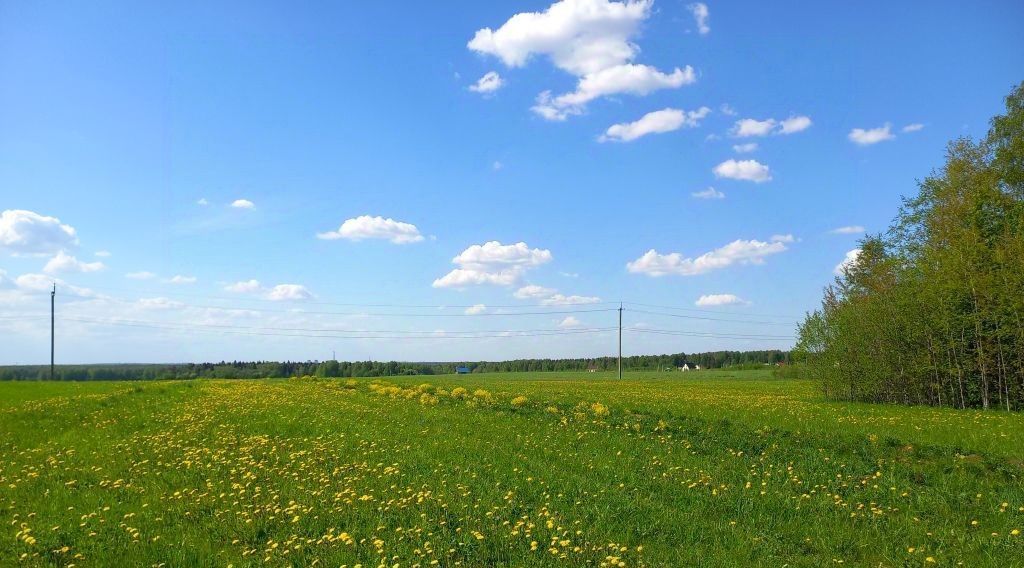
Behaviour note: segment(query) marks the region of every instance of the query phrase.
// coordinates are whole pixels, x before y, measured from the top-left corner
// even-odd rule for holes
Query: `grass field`
[[[630,374],[620,382],[610,375],[556,373],[362,379],[167,382],[163,383],[0,383],[0,562],[4,565],[150,566],[705,566],[1021,566],[1024,561],[1024,414],[828,403],[806,381],[774,380],[766,371]]]

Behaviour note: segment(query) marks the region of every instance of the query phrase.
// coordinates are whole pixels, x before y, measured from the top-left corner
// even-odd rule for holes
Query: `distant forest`
[[[340,377],[364,377],[454,374],[457,367],[468,367],[472,373],[507,372],[581,371],[593,368],[597,370],[615,370],[618,366],[616,357],[567,359],[525,359],[495,362],[420,362],[334,361],[278,362],[268,361],[171,364],[126,364],[58,365],[55,369],[55,380],[68,381],[112,380],[156,380],[214,378],[246,379],[265,378],[283,378],[297,376]],[[789,352],[777,350],[757,351],[722,351],[694,354],[677,354],[623,357],[623,368],[630,370],[658,370],[673,369],[685,365],[712,368],[744,366],[752,367],[789,362]],[[48,365],[0,366],[0,380],[48,380],[50,371]]]

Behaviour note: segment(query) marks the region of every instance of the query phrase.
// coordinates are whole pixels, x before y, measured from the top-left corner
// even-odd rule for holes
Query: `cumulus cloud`
[[[164,282],[172,284],[192,284],[197,282],[197,278],[193,276],[176,275],[164,281]]]
[[[252,209],[256,206],[253,202],[247,199],[237,199],[230,204],[231,208],[246,209]]]
[[[650,16],[652,0],[628,0],[621,2],[606,0],[559,0],[542,12],[525,12],[514,15],[497,29],[485,28],[478,30],[467,45],[470,50],[499,58],[507,67],[523,67],[534,56],[546,56],[555,66],[579,78],[576,91],[556,97],[546,91],[539,96],[533,111],[548,120],[564,120],[567,116],[582,113],[586,103],[596,98],[616,94],[644,95],[654,90],[679,87],[695,81],[695,74],[690,66],[664,74],[651,66],[630,64],[639,52],[639,47],[631,40],[638,34],[641,23]]]
[[[484,75],[474,84],[469,87],[469,90],[475,92],[485,94],[492,93],[496,91],[504,85],[504,81],[496,71],[490,71]]]
[[[532,284],[521,287],[514,292],[513,296],[519,299],[539,299],[549,297],[558,291],[555,289]]]
[[[47,262],[43,270],[48,274],[78,272],[95,272],[104,269],[105,265],[101,262],[83,262],[63,251],[61,251]]]
[[[750,181],[757,183],[769,181],[772,179],[769,167],[754,160],[741,160],[729,159],[717,165],[713,170],[715,177],[739,180]]]
[[[724,193],[710,186],[706,189],[701,191],[691,193],[691,197],[692,196],[699,199],[723,199],[726,197]]]
[[[748,137],[762,137],[770,134],[785,135],[800,132],[807,129],[813,124],[809,116],[794,116],[781,120],[770,118],[759,120],[747,118],[736,121],[731,131],[732,136],[741,138]]]
[[[155,278],[157,274],[147,271],[139,271],[125,274],[126,278],[138,280],[147,280]]]
[[[689,112],[677,109],[668,108],[648,113],[636,121],[612,125],[598,140],[602,142],[609,141],[616,141],[625,142],[634,140],[648,134],[670,132],[683,127],[695,127],[712,111],[707,107],[702,107],[697,110]]]
[[[695,305],[702,307],[732,305],[746,305],[750,303],[733,294],[710,294],[708,295],[702,295],[695,303]]]
[[[0,215],[0,250],[5,250],[16,255],[43,255],[52,254],[78,245],[75,228],[63,223],[56,217],[46,216],[27,210],[4,210]]]
[[[861,249],[857,248],[851,250],[846,253],[844,259],[834,267],[833,273],[838,276],[843,274],[856,263],[861,253]]]
[[[270,289],[266,294],[266,299],[277,301],[295,301],[311,299],[315,297],[305,286],[296,284],[279,284]]]
[[[830,233],[837,234],[861,234],[865,232],[865,227],[858,225],[850,225],[836,228],[830,231]]]
[[[318,238],[326,240],[345,239],[356,241],[367,239],[375,239],[386,240],[395,244],[407,244],[419,242],[425,240],[416,225],[378,216],[364,215],[344,221],[338,230],[316,234]]]
[[[656,90],[676,88],[696,82],[696,75],[692,67],[676,68],[670,73],[664,73],[651,66],[640,64],[622,64],[586,75],[580,79],[574,92],[553,96],[550,91],[545,91],[538,95],[533,111],[546,119],[558,121],[565,120],[568,116],[582,114],[587,103],[599,97],[621,94],[644,96]]]
[[[594,296],[570,295],[564,295],[559,293],[555,293],[541,300],[541,305],[575,305],[599,303],[602,298]]]
[[[750,143],[738,144],[732,146],[733,150],[738,153],[749,153],[758,150],[758,144],[752,142]]]
[[[763,264],[766,257],[783,252],[787,250],[786,242],[779,240],[762,241],[754,240],[736,240],[724,246],[694,258],[684,257],[679,253],[662,254],[652,249],[636,260],[627,264],[627,270],[632,273],[644,274],[655,277],[672,274],[686,276],[699,275],[738,264]]]
[[[926,125],[919,123],[913,123],[905,126],[901,129],[902,132],[907,133],[916,132],[922,130]]]
[[[483,313],[487,310],[486,305],[482,304],[476,304],[465,309],[464,313],[467,315],[475,315]]]
[[[459,267],[433,282],[433,287],[438,288],[450,287],[459,288],[474,285],[490,284],[506,286],[513,285],[519,281],[526,271],[551,261],[552,256],[549,250],[532,248],[523,242],[503,246],[499,241],[491,241],[481,245],[471,245],[451,261]]]
[[[848,135],[848,139],[858,145],[865,146],[875,144],[880,142],[894,139],[895,135],[891,133],[891,124],[886,122],[883,126],[871,129],[854,128]]]
[[[702,35],[706,35],[710,32],[710,28],[708,24],[709,12],[707,5],[703,3],[696,3],[688,5],[688,8],[694,16],[698,31]]]
[[[205,198],[201,198],[196,201],[196,204],[201,206],[205,206],[209,204],[208,200]]]

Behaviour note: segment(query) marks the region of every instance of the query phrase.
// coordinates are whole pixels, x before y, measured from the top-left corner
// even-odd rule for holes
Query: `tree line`
[[[949,143],[944,166],[918,184],[918,194],[906,199],[888,232],[863,238],[859,255],[825,291],[820,309],[808,315],[801,325],[794,355],[830,397],[846,400],[986,408],[1020,409],[1024,404],[1024,82],[1006,98],[1006,113],[992,119],[986,137],[979,141],[962,138]]]
[[[617,359],[612,357],[565,359],[526,359],[491,362],[487,361],[469,362],[325,361],[285,362],[263,361],[224,361],[215,363],[59,365],[55,367],[55,380],[70,381],[113,380],[158,380],[212,378],[248,379],[305,376],[332,377],[365,377],[454,374],[458,367],[465,367],[473,373],[569,371],[585,371],[590,369],[609,371],[617,369]],[[633,356],[623,358],[623,368],[631,370],[659,370],[674,369],[684,365],[717,368],[742,365],[755,366],[789,361],[789,351],[765,350],[761,351],[723,351],[706,353]],[[49,365],[0,366],[0,380],[48,380],[50,371]]]

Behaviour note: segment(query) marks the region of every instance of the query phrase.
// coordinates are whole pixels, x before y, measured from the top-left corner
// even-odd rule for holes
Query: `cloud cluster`
[[[763,264],[766,257],[788,250],[787,243],[794,240],[791,235],[775,235],[769,241],[747,240],[738,240],[694,258],[684,257],[679,253],[661,254],[653,248],[636,260],[627,264],[627,270],[632,273],[644,274],[655,277],[673,274],[685,276],[699,275],[738,264]]]
[[[451,261],[459,267],[433,282],[434,288],[463,288],[468,286],[488,284],[507,286],[515,285],[527,271],[552,260],[551,252],[544,249],[531,248],[523,242],[508,245],[504,245],[497,241],[492,241],[479,245],[471,245]]]
[[[640,25],[651,14],[652,0],[626,0],[622,2],[607,0],[561,0],[552,4],[543,12],[525,12],[514,15],[497,29],[485,28],[478,30],[466,46],[472,51],[497,57],[508,67],[523,67],[533,56],[546,56],[557,67],[577,77],[578,81],[575,91],[555,96],[549,91],[541,92],[532,111],[549,120],[564,120],[569,116],[583,113],[587,103],[597,98],[619,94],[645,95],[655,90],[676,88],[695,82],[697,76],[691,67],[676,68],[666,73],[651,66],[632,63],[640,48],[630,40],[638,34]]]
[[[677,109],[668,108],[648,113],[636,121],[612,125],[598,140],[602,142],[611,141],[628,142],[649,134],[671,132],[683,127],[695,127],[712,111],[707,107],[702,107],[694,111],[685,111]]]
[[[358,217],[345,220],[338,230],[320,233],[316,234],[318,238],[326,240],[344,239],[356,241],[371,239],[387,240],[395,244],[407,244],[419,242],[425,240],[416,225],[378,216],[363,215]]]
[[[695,19],[699,34],[706,35],[711,32],[708,24],[709,14],[709,10],[706,4],[698,2],[693,4],[688,5],[688,7]]]
[[[313,293],[305,286],[296,284],[281,284],[268,288],[264,287],[258,280],[253,279],[233,283],[225,286],[224,289],[229,292],[244,294],[253,294],[258,295],[268,300],[279,301],[297,301],[311,299],[315,297]]]
[[[797,115],[781,120],[771,118],[760,120],[747,118],[736,121],[730,133],[732,136],[741,138],[748,137],[762,137],[770,134],[785,135],[800,132],[807,129],[813,124],[809,116]]]
[[[78,245],[78,240],[75,229],[69,225],[63,223],[56,217],[46,216],[27,210],[4,210],[0,215],[0,250],[5,250],[16,255],[44,255],[53,254]]]

